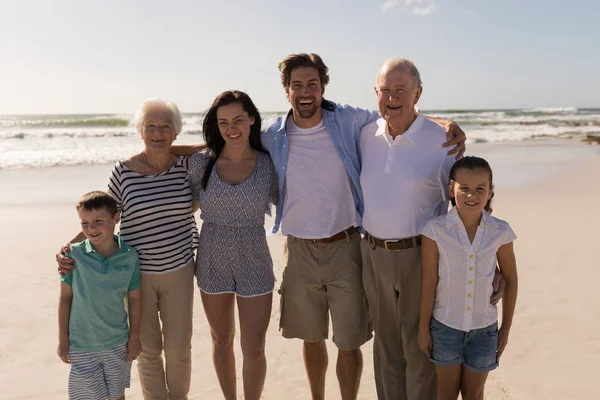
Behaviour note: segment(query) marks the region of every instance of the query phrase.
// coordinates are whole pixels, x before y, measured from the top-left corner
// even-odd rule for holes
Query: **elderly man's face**
[[[317,69],[310,67],[299,67],[291,71],[290,78],[290,84],[287,90],[287,97],[292,107],[297,115],[304,119],[308,119],[314,116],[321,107],[323,89],[321,83]]]
[[[383,68],[379,76],[377,86],[375,89],[378,97],[378,104],[380,113],[390,125],[397,125],[411,123],[414,116],[414,108],[418,101],[422,91],[422,87],[418,86],[410,73],[409,68],[398,67],[390,69]]]
[[[173,123],[173,116],[170,110],[160,107],[156,107],[148,110],[145,115],[142,130],[142,138],[147,149],[156,150],[168,150],[175,139],[176,135]]]

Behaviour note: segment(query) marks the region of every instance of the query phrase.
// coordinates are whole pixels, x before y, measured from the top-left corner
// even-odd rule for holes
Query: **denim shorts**
[[[473,330],[466,332],[449,327],[432,318],[430,322],[430,330],[432,338],[432,348],[430,360],[437,365],[442,366],[450,366],[462,364],[467,368],[475,372],[481,373],[490,371],[494,369],[498,366],[497,358],[498,324],[497,322],[487,327]]]

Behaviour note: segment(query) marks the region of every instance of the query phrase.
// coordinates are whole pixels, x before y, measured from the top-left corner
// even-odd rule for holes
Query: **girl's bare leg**
[[[461,364],[450,366],[442,366],[436,365],[437,387],[437,400],[457,400],[461,389],[461,377],[463,368]]]
[[[484,400],[484,389],[485,383],[489,373],[488,372],[480,373],[475,372],[467,368],[463,367],[462,371],[461,388],[461,393],[463,400]]]

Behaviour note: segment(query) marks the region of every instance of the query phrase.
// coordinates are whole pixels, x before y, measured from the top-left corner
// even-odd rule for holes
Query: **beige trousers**
[[[375,334],[373,346],[375,379],[378,399],[391,400],[436,400],[436,390],[435,367],[418,347],[418,332],[421,283],[421,247],[398,251],[389,251],[379,247],[374,247],[365,239],[361,239],[361,248],[363,263],[363,281]]]
[[[195,266],[193,260],[186,267],[174,272],[161,275],[147,274],[142,274],[141,290],[142,308],[140,335],[142,346],[142,351],[137,360],[137,364],[144,400],[186,400],[189,391],[191,374],[191,345],[194,285],[193,281]],[[165,363],[164,367],[162,355],[164,349]]]

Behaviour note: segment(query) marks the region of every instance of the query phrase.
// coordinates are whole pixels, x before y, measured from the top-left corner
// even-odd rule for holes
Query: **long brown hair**
[[[232,91],[226,91],[218,95],[208,110],[204,118],[202,128],[204,140],[210,152],[210,160],[204,173],[202,180],[202,190],[206,189],[212,170],[219,156],[225,145],[225,141],[220,132],[217,119],[217,111],[219,107],[228,105],[234,103],[239,103],[249,116],[254,118],[254,123],[250,127],[249,143],[252,148],[258,151],[266,152],[261,142],[261,115],[249,96],[243,92],[234,90]]]

